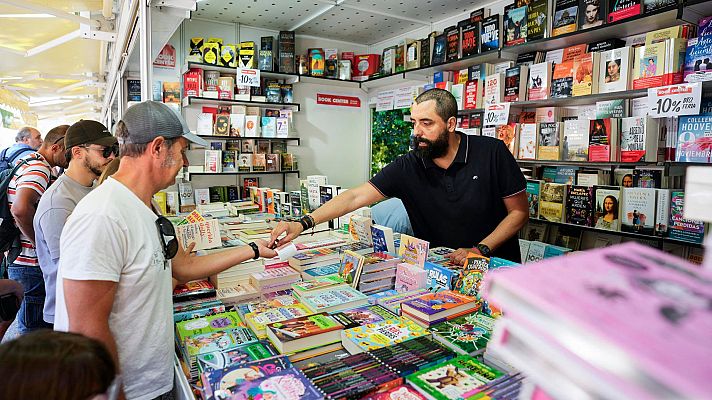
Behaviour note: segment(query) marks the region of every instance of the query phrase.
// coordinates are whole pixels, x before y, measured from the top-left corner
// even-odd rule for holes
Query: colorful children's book
[[[417,390],[431,399],[440,400],[451,400],[462,399],[464,394],[504,375],[503,372],[477,361],[473,356],[462,355],[438,365],[423,369],[406,377],[407,382],[414,386]]]
[[[327,276],[323,277],[317,277],[312,280],[299,282],[292,284],[293,292],[296,297],[318,290],[346,285],[345,284],[344,280],[337,276]]]
[[[400,246],[398,252],[398,256],[403,259],[403,261],[423,268],[428,255],[429,246],[429,242],[408,235],[402,234],[401,237]]]
[[[320,400],[324,397],[305,376],[300,371],[295,368],[290,368],[276,372],[272,374],[237,386],[237,390],[231,399],[238,400],[253,400],[270,398],[275,399],[316,400]]]
[[[406,292],[419,289],[423,289],[427,287],[427,271],[414,265],[406,263],[397,264],[396,271],[396,276],[395,287],[398,292]]]
[[[374,252],[381,252],[395,254],[395,247],[394,240],[393,229],[385,226],[375,224],[371,226],[371,230]]]
[[[242,345],[230,350],[217,351],[200,354],[196,357],[199,371],[203,373],[210,371],[219,370],[248,362],[272,357],[278,354],[268,342],[260,341],[258,342]]]
[[[376,323],[344,330],[341,335],[344,348],[352,355],[374,350],[418,337],[430,335],[428,331],[406,318],[401,317],[397,318],[389,319]]]
[[[179,343],[183,343],[187,337],[200,334],[224,331],[230,329],[239,328],[241,324],[241,320],[237,312],[231,311],[229,312],[221,313],[200,318],[180,322],[176,324],[176,331]]]
[[[334,276],[339,277],[340,263],[336,263],[334,264],[321,266],[305,269],[302,273],[302,277],[305,281],[309,281],[317,278],[318,277],[325,277]]]
[[[239,304],[236,308],[242,319],[249,313],[260,313],[274,308],[292,306],[300,303],[293,295],[279,295],[281,296],[276,296],[268,300],[263,300],[255,301]]]
[[[265,338],[266,336],[265,326],[270,323],[282,321],[302,316],[311,314],[312,312],[302,304],[294,304],[296,305],[274,308],[258,313],[250,313],[245,316],[247,324],[259,338]]]
[[[329,344],[340,341],[340,331],[344,329],[343,325],[333,317],[325,313],[320,313],[273,323],[266,325],[266,330],[267,336],[276,349],[282,354],[298,352]]]
[[[431,262],[426,262],[424,270],[427,272],[426,283],[426,288],[431,291],[448,290],[452,289],[454,283],[459,277],[459,273],[440,264],[436,264]]]
[[[233,349],[239,346],[252,343],[257,342],[257,338],[248,328],[236,328],[228,330],[195,335],[187,337],[184,342],[185,352],[191,360],[191,363],[196,362],[194,358],[196,355]]]
[[[585,338],[580,344],[557,340],[555,346],[565,352],[573,365],[587,367],[586,379],[599,382],[617,396],[625,398],[657,398],[663,392],[674,398],[706,398],[712,391],[712,381],[706,368],[712,355],[712,314],[708,311],[712,295],[712,273],[682,259],[640,243],[628,243],[549,259],[534,265],[488,276],[484,284],[487,298],[514,314],[526,316],[526,322],[538,331],[555,333],[558,338],[568,337]],[[610,354],[618,354],[615,369],[595,367],[599,365],[610,367],[609,363],[598,364],[589,356],[582,356],[581,346]],[[631,380],[627,374],[620,374],[620,370],[633,371],[640,379]],[[675,352],[661,352],[654,349],[674,347]]]
[[[286,370],[293,370],[292,365],[287,357],[282,356],[266,359],[262,359],[240,364],[234,364],[225,368],[207,372],[203,374],[203,384],[206,400],[213,400],[230,399],[235,393],[238,387],[254,380],[270,376],[276,373]]]
[[[478,312],[458,317],[451,320],[439,323],[434,325],[429,328],[436,340],[460,354],[471,355],[477,355],[483,353],[486,345],[491,335],[495,319],[487,315]]]
[[[420,296],[430,292],[426,289],[422,289],[413,291],[410,292],[400,293],[378,299],[376,300],[376,304],[380,305],[393,313],[397,315],[401,315],[400,307],[403,302]]]
[[[472,296],[467,296],[453,290],[449,290],[436,293],[429,293],[403,303],[401,307],[402,314],[406,314],[410,317],[416,318],[421,322],[432,324],[440,322],[452,317],[476,310],[480,306],[476,298]]]
[[[374,393],[362,399],[363,400],[427,400],[420,393],[407,384],[403,384],[384,392],[380,392]]]
[[[355,288],[358,282],[357,278],[361,271],[365,260],[365,257],[352,251],[346,250],[343,255],[339,270],[339,277],[346,283]]]
[[[464,295],[477,297],[478,295],[481,282],[489,267],[490,258],[477,254],[471,253],[468,255],[460,276],[454,284],[452,289]]]
[[[383,321],[383,320],[397,318],[397,315],[379,305],[371,305],[347,310],[334,314],[334,317],[348,329],[359,326],[363,326]]]
[[[300,299],[305,306],[314,312],[334,312],[349,308],[359,307],[368,304],[368,297],[354,288],[346,286],[329,288],[303,294]]]

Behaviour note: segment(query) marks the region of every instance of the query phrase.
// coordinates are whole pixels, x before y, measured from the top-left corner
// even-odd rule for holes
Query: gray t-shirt
[[[55,288],[57,270],[60,254],[60,239],[61,233],[67,219],[74,209],[79,201],[91,191],[93,187],[85,187],[63,173],[45,192],[40,199],[33,221],[35,231],[36,249],[39,262],[44,278],[46,293],[43,314],[44,322],[54,323],[56,289]]]

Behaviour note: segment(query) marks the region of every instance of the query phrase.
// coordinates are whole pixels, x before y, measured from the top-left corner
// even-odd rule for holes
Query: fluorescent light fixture
[[[32,108],[39,107],[43,107],[53,105],[62,104],[70,102],[72,102],[72,100],[68,99],[55,99],[53,100],[49,100],[38,102],[33,103],[29,103],[28,106]]]
[[[48,14],[41,13],[33,14],[23,14],[19,13],[17,14],[0,14],[0,18],[56,18],[56,16]]]
[[[15,76],[2,76],[4,77],[0,77],[0,81],[1,81],[20,80],[24,78],[23,77]]]

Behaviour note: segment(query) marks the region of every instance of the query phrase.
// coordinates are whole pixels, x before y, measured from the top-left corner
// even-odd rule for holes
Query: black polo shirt
[[[501,140],[489,137],[467,135],[457,132],[461,139],[456,157],[448,169],[443,169],[434,164],[432,160],[421,158],[413,151],[401,156],[385,167],[371,179],[370,183],[386,197],[397,197],[403,201],[416,237],[429,241],[432,247],[443,246],[454,248],[472,248],[490,234],[508,214],[502,199],[524,191],[526,187],[526,181],[515,159]],[[492,255],[520,263],[518,239],[515,235],[494,251]]]

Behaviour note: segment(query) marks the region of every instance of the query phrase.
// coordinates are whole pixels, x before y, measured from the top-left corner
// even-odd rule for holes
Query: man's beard
[[[92,163],[88,158],[84,158],[84,166],[97,176],[100,176],[103,172],[104,168],[108,165],[108,161],[106,164],[102,165]]]
[[[416,154],[422,158],[427,159],[435,159],[444,156],[447,152],[449,144],[448,138],[449,136],[447,131],[443,131],[434,142],[422,137],[413,136],[412,147]],[[418,144],[426,142],[427,146],[421,147]]]

